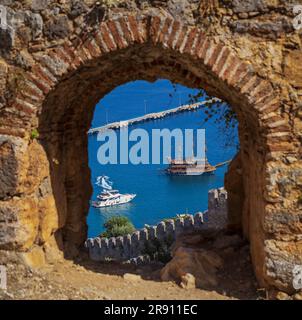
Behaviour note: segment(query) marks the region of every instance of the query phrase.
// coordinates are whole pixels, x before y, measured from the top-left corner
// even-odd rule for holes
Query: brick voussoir
[[[269,133],[286,132],[292,132],[292,130],[291,126],[287,123],[286,124],[280,125],[276,127],[272,128],[267,128],[267,132]]]
[[[48,70],[48,68],[42,66],[37,64],[32,67],[32,72],[37,78],[41,78],[51,87],[53,87],[58,81],[56,77]]]
[[[127,18],[120,18],[115,22],[119,24],[123,34],[123,36],[129,44],[132,43],[134,43],[135,39],[135,38],[131,31],[129,23],[127,20]]]
[[[206,37],[203,43],[201,47],[200,45],[199,51],[198,49],[197,55],[199,59],[204,60],[206,53],[211,44],[209,39],[207,38]]]
[[[38,71],[40,69],[37,69],[33,68],[31,73],[28,73],[27,77],[30,82],[34,84],[32,85],[35,86],[45,94],[45,95],[49,93],[50,90],[54,87],[55,83],[47,79],[46,80],[44,75]]]
[[[255,101],[259,101],[262,97],[272,93],[273,91],[273,89],[271,85],[268,81],[261,79],[260,83],[251,91],[250,90],[250,95],[254,97],[255,97]]]
[[[281,141],[272,140],[274,141],[267,142],[267,146],[269,151],[272,152],[293,152],[295,149],[294,145],[287,142]]]
[[[261,83],[262,79],[261,79],[256,75],[255,75],[250,78],[249,77],[245,79],[247,81],[243,81],[241,84],[240,92],[249,96],[250,96],[250,92]]]
[[[174,20],[172,25],[171,30],[167,38],[167,39],[166,43],[165,43],[167,47],[172,48],[173,48],[173,44],[176,43],[176,39],[178,35],[182,28],[182,24],[178,21],[176,21]]]
[[[107,46],[103,38],[102,32],[99,29],[95,34],[95,38],[94,36],[97,45],[98,45],[102,53],[106,53],[110,52],[110,50]]]
[[[170,28],[172,25],[173,20],[170,18],[166,18],[163,24],[163,26],[160,32],[159,33],[157,41],[158,43],[165,44],[165,39],[168,37]]]
[[[267,126],[268,128],[273,129],[271,128],[276,128],[278,127],[287,125],[287,121],[283,119],[279,116],[275,116],[277,117],[271,119],[271,121],[268,121]]]
[[[187,34],[186,41],[184,42],[182,52],[185,53],[191,54],[192,50],[193,52],[193,47],[196,41],[196,39],[198,36],[198,29],[195,27],[189,30]]]
[[[26,130],[22,128],[12,128],[11,126],[7,127],[0,126],[0,135],[7,135],[17,137],[24,138],[26,134]]]
[[[102,36],[102,38],[105,44],[109,51],[113,51],[117,49],[117,46],[110,32],[110,31],[105,23],[102,23],[100,26],[100,32]]]
[[[30,88],[27,84],[26,87],[25,87],[16,94],[16,99],[24,100],[30,104],[35,106],[40,105],[44,98],[44,94],[42,97],[38,97],[32,94],[32,91],[28,91],[30,90]]]
[[[269,103],[273,100],[274,100],[276,95],[275,94],[273,90],[268,88],[266,89],[264,89],[254,96],[252,95],[251,94],[249,100],[255,107],[255,108],[261,111],[262,107],[263,106]]]
[[[117,48],[122,49],[127,47],[128,45],[128,44],[121,31],[118,27],[116,21],[110,21],[106,22],[107,26],[110,31],[115,43],[116,43]]]
[[[214,60],[217,58],[218,54],[219,49],[218,49],[216,44],[212,41],[210,41],[210,44],[207,49],[204,53],[204,64],[210,67],[212,67],[213,63],[213,59]],[[212,63],[212,65],[209,64]],[[216,51],[217,49],[218,51]]]
[[[157,16],[152,16],[151,19],[149,30],[149,37],[153,44],[157,44],[159,35],[161,28],[162,20],[161,18]]]
[[[203,31],[199,30],[198,35],[196,35],[196,39],[194,47],[192,49],[191,53],[194,58],[198,57],[198,53],[203,45],[205,40],[206,40],[206,36]]]
[[[279,117],[275,112],[268,112],[270,113],[266,112],[268,113],[264,113],[260,115],[260,119],[264,121],[268,120],[269,121],[274,118],[276,117],[280,118]]]
[[[52,87],[44,81],[41,77],[37,77],[35,74],[31,73],[29,73],[28,76],[30,82],[31,82],[46,95],[51,91]]]
[[[89,51],[90,55],[94,58],[96,58],[100,57],[102,53],[100,49],[95,40],[96,39],[89,39],[85,41],[84,46],[87,51]]]
[[[272,92],[267,95],[263,96],[256,101],[254,103],[255,107],[261,112],[268,106],[272,105],[271,104],[279,102],[279,100],[276,96],[274,92]]]
[[[282,119],[278,114],[272,113],[267,117],[265,113],[265,115],[261,115],[262,117],[260,119],[263,124],[269,128],[273,128],[274,126],[278,126],[279,122],[279,121],[283,121],[280,119]],[[282,125],[285,123],[281,122]]]
[[[12,108],[16,108],[15,109],[20,111],[23,112],[28,115],[32,115],[35,114],[36,110],[36,107],[28,102],[17,98],[13,103],[12,106]]]
[[[149,29],[148,31],[146,27],[146,23],[143,19],[137,20],[135,16],[129,15],[127,18],[130,30],[134,38],[134,42],[141,43],[142,43],[146,42],[149,36]]]
[[[244,90],[249,87],[253,87],[251,86],[255,83],[256,79],[255,73],[252,71],[248,70],[248,71],[241,74],[234,86],[237,89],[241,91],[239,92],[245,92],[242,90]]]
[[[186,36],[187,36],[188,27],[183,25],[179,31],[178,35],[175,38],[172,47],[173,45],[173,49],[180,51],[182,45],[184,41]]]
[[[260,113],[266,113],[275,112],[279,110],[280,108],[280,102],[278,101],[276,102],[270,103],[265,105],[261,108],[259,110]]]
[[[270,143],[273,144],[278,143],[287,142],[291,140],[292,136],[291,134],[287,132],[286,135],[274,136],[267,136],[267,143],[270,144]]]
[[[78,52],[79,53],[81,58],[83,59],[81,60],[87,61],[91,60],[93,57],[90,52],[85,46],[84,43],[79,47]]]
[[[231,54],[231,51],[225,46],[224,45],[218,56],[212,67],[212,71],[216,74],[217,74],[220,79],[221,77],[220,72],[222,75],[224,71],[228,66],[229,58]]]
[[[280,131],[276,132],[271,132],[267,134],[267,137],[270,138],[276,138],[280,137],[278,138],[285,137],[291,137],[292,135],[290,131]]]
[[[240,85],[241,80],[248,74],[252,73],[250,65],[247,64],[243,62],[241,62],[238,67],[236,71],[229,78],[227,82],[230,86],[235,87],[239,87]]]
[[[61,47],[61,51],[67,56],[70,61],[70,63],[74,60],[75,56],[75,48],[71,45],[69,45],[65,43]]]
[[[64,47],[59,47],[54,49],[55,54],[59,56],[59,58],[63,60],[65,63],[70,64],[72,62],[73,58],[73,56],[72,56],[66,51]]]
[[[26,79],[23,86],[22,91],[21,93],[34,101],[39,101],[43,99],[44,97],[44,95],[41,89],[38,88],[30,79]]]
[[[205,63],[213,70],[213,68],[215,64],[219,59],[221,54],[223,53],[224,45],[221,43],[219,43],[214,45],[214,49],[210,57],[207,61],[205,59]]]
[[[50,51],[50,52],[42,57],[40,57],[39,61],[43,67],[44,66],[49,72],[49,77],[51,73],[52,77],[53,75],[53,80],[56,79],[57,81],[57,77],[60,77],[67,72],[69,65],[64,62],[59,56],[52,51]]]
[[[242,63],[242,61],[236,56],[232,53],[228,56],[228,57],[225,64],[219,72],[219,78],[220,78],[227,83],[229,83],[232,79],[233,75],[235,74]]]
[[[72,60],[71,67],[75,70],[83,64],[84,64],[84,61],[78,56],[77,55],[73,61]]]

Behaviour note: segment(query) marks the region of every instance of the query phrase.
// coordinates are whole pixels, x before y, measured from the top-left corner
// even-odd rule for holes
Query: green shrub
[[[40,138],[39,137],[39,133],[37,129],[33,129],[31,132],[31,138],[32,140]]]
[[[106,231],[101,234],[102,237],[112,237],[123,236],[129,234],[130,234],[135,231],[135,228],[131,221],[126,217],[124,216],[114,216],[110,218],[104,223],[104,227],[106,228]]]
[[[174,241],[172,237],[168,237],[164,240],[160,240],[156,238],[145,242],[145,247],[142,253],[150,256],[151,259],[159,261],[163,263],[168,263],[171,259],[172,258],[171,253],[171,247]]]

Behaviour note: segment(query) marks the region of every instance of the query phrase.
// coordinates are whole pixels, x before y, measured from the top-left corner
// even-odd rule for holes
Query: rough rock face
[[[172,247],[172,260],[162,269],[160,274],[162,281],[176,281],[182,287],[186,289],[198,288],[210,290],[217,289],[221,284],[222,279],[226,280],[225,273],[229,272],[230,267],[234,271],[234,266],[226,264],[238,259],[236,269],[241,265],[242,269],[248,266],[244,263],[242,266],[243,252],[245,248],[245,243],[241,237],[237,234],[226,234],[225,230],[209,229],[202,234],[190,234],[184,235],[177,240]]]
[[[216,253],[202,249],[178,247],[173,254],[173,259],[161,270],[161,277],[162,281],[169,281],[174,280],[178,281],[183,288],[205,288],[212,287],[217,285],[217,280],[215,276],[217,269],[222,267],[222,260]]]
[[[302,162],[302,121],[301,103],[302,87],[299,61],[302,55],[301,31],[293,29],[293,5],[297,1],[270,0],[248,1],[239,0],[221,1],[178,0],[160,1],[97,1],[93,0],[77,1],[72,0],[60,1],[49,0],[21,1],[0,0],[1,12],[6,12],[5,19],[1,14],[0,33],[0,249],[6,255],[8,251],[35,264],[61,257],[59,247],[65,254],[74,255],[86,238],[86,217],[91,190],[87,151],[87,133],[97,101],[116,86],[135,79],[154,80],[161,77],[193,87],[201,87],[231,104],[238,117],[242,181],[230,173],[229,183],[230,205],[236,207],[232,219],[244,222],[244,234],[250,241],[255,272],[261,286],[275,286],[282,290],[293,291],[291,272],[295,265],[302,265],[301,218]],[[238,192],[243,203],[240,209]]]
[[[228,171],[225,177],[225,187],[228,192],[228,227],[234,229],[238,229],[242,228],[242,217],[241,213],[243,209],[244,199],[244,192],[242,170],[242,166],[240,158],[240,153],[238,153],[231,163]]]

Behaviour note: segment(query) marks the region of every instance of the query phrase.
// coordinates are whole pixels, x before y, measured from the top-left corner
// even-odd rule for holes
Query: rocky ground
[[[64,260],[57,264],[48,266],[38,270],[32,270],[20,265],[8,265],[8,291],[0,291],[0,299],[124,299],[232,299],[261,299],[266,298],[264,290],[257,290],[257,284],[253,275],[248,246],[238,235],[216,234],[190,235],[177,241],[172,248],[174,257],[165,267],[161,264],[157,263],[141,266],[135,266],[127,264],[109,263],[96,263],[88,260],[87,256],[83,254],[75,261]]]

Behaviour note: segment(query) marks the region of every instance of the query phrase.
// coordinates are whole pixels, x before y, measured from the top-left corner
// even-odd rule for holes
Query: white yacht
[[[92,206],[96,208],[99,208],[111,206],[128,203],[129,202],[133,200],[136,196],[136,194],[122,194],[117,190],[113,190],[112,188],[112,184],[109,180],[109,178],[105,176],[101,176],[103,177],[99,177],[97,181],[97,185],[101,186],[104,190],[101,194],[97,196],[98,200],[92,202]]]

